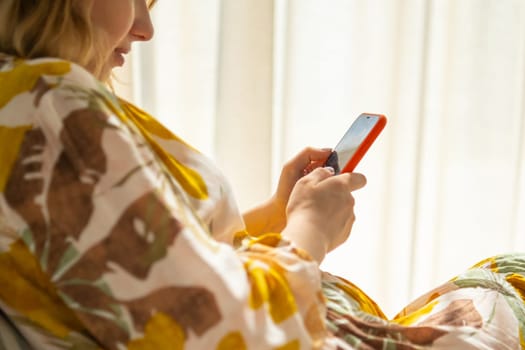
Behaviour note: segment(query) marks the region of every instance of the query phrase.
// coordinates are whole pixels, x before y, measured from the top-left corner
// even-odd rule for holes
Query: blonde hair
[[[24,58],[57,57],[77,63],[93,72],[97,77],[104,80],[108,77],[101,77],[103,62],[103,58],[98,56],[102,50],[98,50],[95,46],[94,31],[90,19],[90,1],[86,0],[0,0],[0,51],[9,54]]]

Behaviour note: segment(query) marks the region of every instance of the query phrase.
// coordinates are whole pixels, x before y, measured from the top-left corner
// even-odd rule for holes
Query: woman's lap
[[[525,254],[507,254],[486,259],[449,281],[414,300],[392,319],[388,320],[373,300],[351,283],[338,277],[325,274],[323,289],[327,300],[327,324],[330,331],[337,337],[343,339],[354,348],[363,349],[419,349],[424,348],[441,349],[512,349],[525,348]]]

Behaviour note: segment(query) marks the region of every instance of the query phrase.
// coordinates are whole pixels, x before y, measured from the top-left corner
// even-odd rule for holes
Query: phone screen
[[[383,115],[367,114],[361,114],[353,123],[336,146],[334,150],[327,160],[325,165],[333,167],[336,174],[343,172],[348,172],[352,171],[375,139],[386,123],[386,119]]]

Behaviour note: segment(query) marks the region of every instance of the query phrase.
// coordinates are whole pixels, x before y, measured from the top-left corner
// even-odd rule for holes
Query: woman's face
[[[151,39],[153,35],[153,28],[149,12],[149,8],[152,2],[151,0],[92,0],[91,15],[91,19],[95,28],[96,35],[103,35],[103,42],[106,52],[102,53],[106,61],[103,67],[103,71],[109,73],[114,67],[123,65],[125,60],[124,56],[131,50],[131,46],[134,41],[146,41]]]

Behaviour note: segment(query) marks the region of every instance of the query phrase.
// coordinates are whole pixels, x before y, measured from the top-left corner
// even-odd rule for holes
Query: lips
[[[130,51],[130,49],[128,48],[116,48],[115,51],[116,52],[119,54],[124,55],[128,54]]]
[[[131,50],[124,48],[116,48],[114,51],[113,56],[115,63],[116,66],[120,66],[124,65],[125,61],[125,57],[124,56]]]

